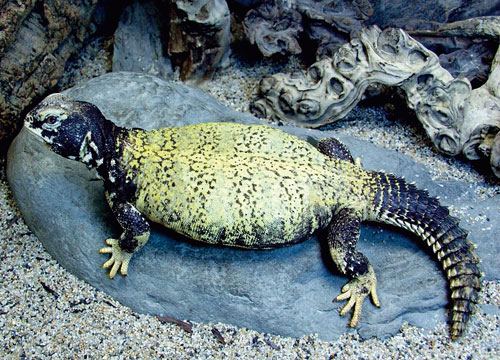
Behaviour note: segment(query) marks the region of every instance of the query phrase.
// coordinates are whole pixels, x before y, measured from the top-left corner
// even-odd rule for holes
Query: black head
[[[27,114],[24,124],[27,129],[43,139],[46,144],[55,152],[67,158],[81,161],[90,165],[91,160],[97,161],[99,142],[95,140],[101,138],[100,133],[104,123],[107,121],[96,106],[87,102],[73,100],[61,94],[51,94],[31,111]]]

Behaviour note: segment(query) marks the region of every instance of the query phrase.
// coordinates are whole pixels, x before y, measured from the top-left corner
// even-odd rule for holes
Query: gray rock
[[[81,164],[64,159],[52,153],[28,132],[22,131],[9,149],[7,175],[15,197],[27,223],[55,259],[69,271],[138,312],[165,315],[198,321],[219,321],[271,333],[293,336],[316,333],[324,340],[334,340],[346,332],[358,331],[363,338],[389,336],[397,332],[403,321],[429,329],[434,327],[438,321],[446,321],[447,287],[439,267],[413,236],[387,227],[369,224],[363,227],[359,248],[371,261],[379,277],[378,291],[382,307],[378,310],[367,300],[364,305],[361,321],[356,330],[347,328],[348,317],[339,317],[340,303],[331,303],[347,279],[337,274],[325,248],[316,237],[295,246],[269,251],[251,251],[202,245],[188,240],[159,226],[154,226],[150,242],[135,255],[131,262],[130,275],[109,280],[101,266],[109,257],[98,253],[107,237],[118,235],[120,231],[105,203],[102,184]],[[179,84],[173,84],[145,74],[111,73],[66,91],[70,97],[96,103],[107,117],[122,125],[152,127],[210,121],[236,121],[246,123],[261,123],[257,118],[228,109],[198,89]],[[500,247],[496,236],[500,231],[500,225],[496,220],[500,207],[499,196],[482,201],[477,198],[472,185],[459,182],[432,182],[427,169],[401,154],[381,148],[364,141],[341,137],[356,156],[361,156],[365,167],[385,170],[399,174],[440,196],[444,204],[459,206],[465,202],[470,204],[470,218],[482,215],[485,220],[472,223],[463,218],[462,225],[471,231],[470,238],[479,245],[477,252],[483,259],[482,267],[487,279],[500,279],[500,270],[496,262]],[[334,134],[329,132],[290,127],[281,128],[311,141]]]
[[[141,1],[137,0],[127,6],[122,14],[116,31],[114,35],[114,42],[113,61],[112,65],[113,71],[131,71],[148,73],[166,79],[173,79],[173,70],[170,59],[164,56],[164,52],[162,41],[162,27],[160,10],[154,1]]]

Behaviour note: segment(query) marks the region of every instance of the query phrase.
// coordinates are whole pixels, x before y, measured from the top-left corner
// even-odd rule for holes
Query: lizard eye
[[[41,127],[47,130],[52,130],[56,129],[59,125],[60,124],[60,120],[57,116],[53,115],[47,115],[43,120]]]
[[[49,116],[45,119],[45,121],[46,123],[52,125],[56,124],[58,120],[56,116],[51,115]]]

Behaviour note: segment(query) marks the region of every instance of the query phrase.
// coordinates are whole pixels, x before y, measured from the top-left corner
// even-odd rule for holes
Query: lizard
[[[48,96],[25,116],[24,127],[41,139],[52,151],[66,158],[81,162],[91,169],[95,169],[98,177],[103,180],[107,203],[123,230],[119,237],[106,239],[107,246],[99,251],[111,256],[103,265],[112,280],[118,272],[126,276],[132,255],[147,243],[150,233],[149,221],[155,222],[193,239],[205,243],[253,249],[271,249],[302,242],[318,231],[327,242],[330,255],[340,273],[350,278],[334,301],[347,301],[339,312],[341,316],[353,311],[349,326],[357,327],[365,298],[369,296],[375,306],[380,307],[375,271],[365,256],[356,249],[362,221],[374,221],[396,226],[416,234],[437,258],[448,281],[451,301],[450,322],[450,337],[455,340],[461,336],[478,300],[481,272],[477,264],[481,261],[474,251],[475,245],[467,239],[468,234],[437,198],[403,179],[388,173],[362,169],[344,144],[333,138],[322,139],[315,145],[269,125],[248,125],[226,122],[216,122],[148,130],[121,127],[106,119],[97,106],[56,93]]]

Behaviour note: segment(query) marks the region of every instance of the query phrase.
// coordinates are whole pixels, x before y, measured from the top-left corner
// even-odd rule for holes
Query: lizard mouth
[[[29,131],[31,133],[37,136],[38,137],[43,139],[42,133],[42,129],[37,127],[33,127],[32,123],[33,121],[33,119],[32,118],[27,116],[24,122],[23,127]]]

